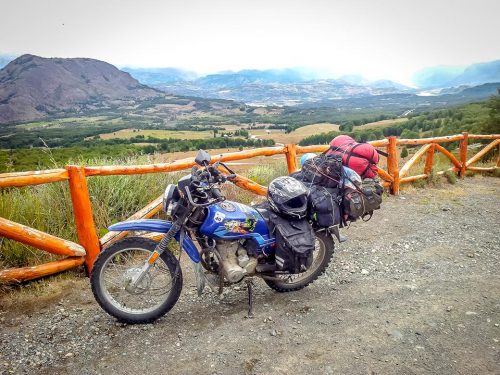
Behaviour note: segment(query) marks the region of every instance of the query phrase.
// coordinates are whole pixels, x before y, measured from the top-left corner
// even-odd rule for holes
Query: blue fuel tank
[[[259,247],[263,250],[274,243],[274,238],[271,238],[268,226],[261,214],[255,209],[249,206],[239,203],[231,201],[226,201],[207,207],[208,212],[204,221],[200,228],[201,233],[211,238],[223,240],[238,240],[248,238],[254,238]]]

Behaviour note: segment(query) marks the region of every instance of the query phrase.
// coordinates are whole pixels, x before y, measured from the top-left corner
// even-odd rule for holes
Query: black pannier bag
[[[321,154],[313,158],[307,160],[302,167],[301,174],[302,181],[308,186],[313,185],[319,185],[330,188],[337,187],[342,177],[342,157],[338,155],[333,155]],[[298,179],[298,176],[292,176]]]
[[[357,189],[346,188],[344,192],[343,203],[344,220],[354,221],[360,217],[365,221],[365,217],[371,217],[375,209],[379,209],[382,199],[383,187],[376,181],[372,179],[364,179],[361,184]]]
[[[309,218],[316,224],[321,227],[330,227],[334,225],[341,224],[341,216],[339,203],[341,203],[342,197],[339,193],[339,188],[328,188],[318,185],[310,185],[310,193],[308,201],[308,208]]]
[[[276,246],[275,253],[275,257],[277,269],[283,271],[287,271],[291,273],[300,273],[306,271],[312,263],[315,240],[314,232],[312,227],[306,219],[294,220],[287,219],[280,216],[273,212],[270,212],[270,219],[275,237],[275,242]]]

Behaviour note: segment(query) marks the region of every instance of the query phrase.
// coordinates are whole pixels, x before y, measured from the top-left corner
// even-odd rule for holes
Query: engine
[[[234,283],[240,281],[246,275],[254,274],[257,264],[257,259],[254,257],[249,255],[246,249],[242,247],[239,241],[220,241],[216,241],[216,249],[218,253],[220,262],[225,276],[229,282]]]

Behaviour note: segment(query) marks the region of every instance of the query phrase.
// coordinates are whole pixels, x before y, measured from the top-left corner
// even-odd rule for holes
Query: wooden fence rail
[[[0,174],[0,188],[8,188],[35,185],[68,180],[69,184],[79,244],[68,241],[8,220],[0,217],[0,236],[21,242],[45,251],[64,256],[65,258],[37,266],[0,270],[0,282],[19,282],[34,279],[77,267],[85,263],[87,272],[91,271],[93,263],[101,249],[120,238],[126,236],[126,232],[109,232],[99,240],[95,227],[86,179],[92,176],[124,175],[171,172],[185,170],[195,165],[194,158],[185,158],[173,162],[143,165],[113,166],[68,166],[64,169],[9,173]],[[462,179],[467,171],[491,171],[500,168],[500,134],[486,135],[473,135],[465,132],[459,135],[419,139],[400,139],[394,137],[368,142],[375,147],[385,147],[387,154],[387,171],[379,167],[378,174],[391,194],[399,194],[400,184],[428,178],[432,171],[435,152],[440,152],[448,158],[453,166],[447,170],[454,170]],[[213,156],[212,161],[234,161],[262,156],[285,155],[289,174],[298,169],[297,155],[310,152],[322,152],[328,149],[328,145],[300,146],[292,144],[278,147],[267,147],[228,153]],[[267,188],[239,174],[234,181],[234,185],[259,195],[266,195]],[[161,196],[133,215],[128,219],[150,218],[160,211],[162,203]],[[499,149],[499,156],[494,167],[475,167],[471,166],[496,147]],[[399,167],[398,147],[403,145],[416,146],[422,145],[404,165]],[[468,141],[472,140],[493,140],[467,161]],[[425,162],[423,174],[408,176],[410,171],[425,155]],[[458,158],[440,144],[460,141]],[[446,171],[437,171],[440,175]]]

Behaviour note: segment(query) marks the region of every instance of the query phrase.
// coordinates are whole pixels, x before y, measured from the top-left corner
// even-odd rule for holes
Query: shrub
[[[423,188],[427,186],[425,185],[427,185],[425,180],[423,179],[419,179],[421,180],[416,180],[412,182],[412,186],[414,186],[416,188]]]
[[[451,170],[446,170],[448,171],[445,171],[444,175],[448,182],[448,183],[453,184],[455,184],[457,181],[457,176],[455,172]]]
[[[439,186],[441,183],[439,176],[435,173],[434,168],[429,174],[427,178],[427,184],[433,186]]]
[[[408,151],[406,147],[407,146],[403,147],[403,148],[400,155],[401,158],[404,158],[408,156]]]

